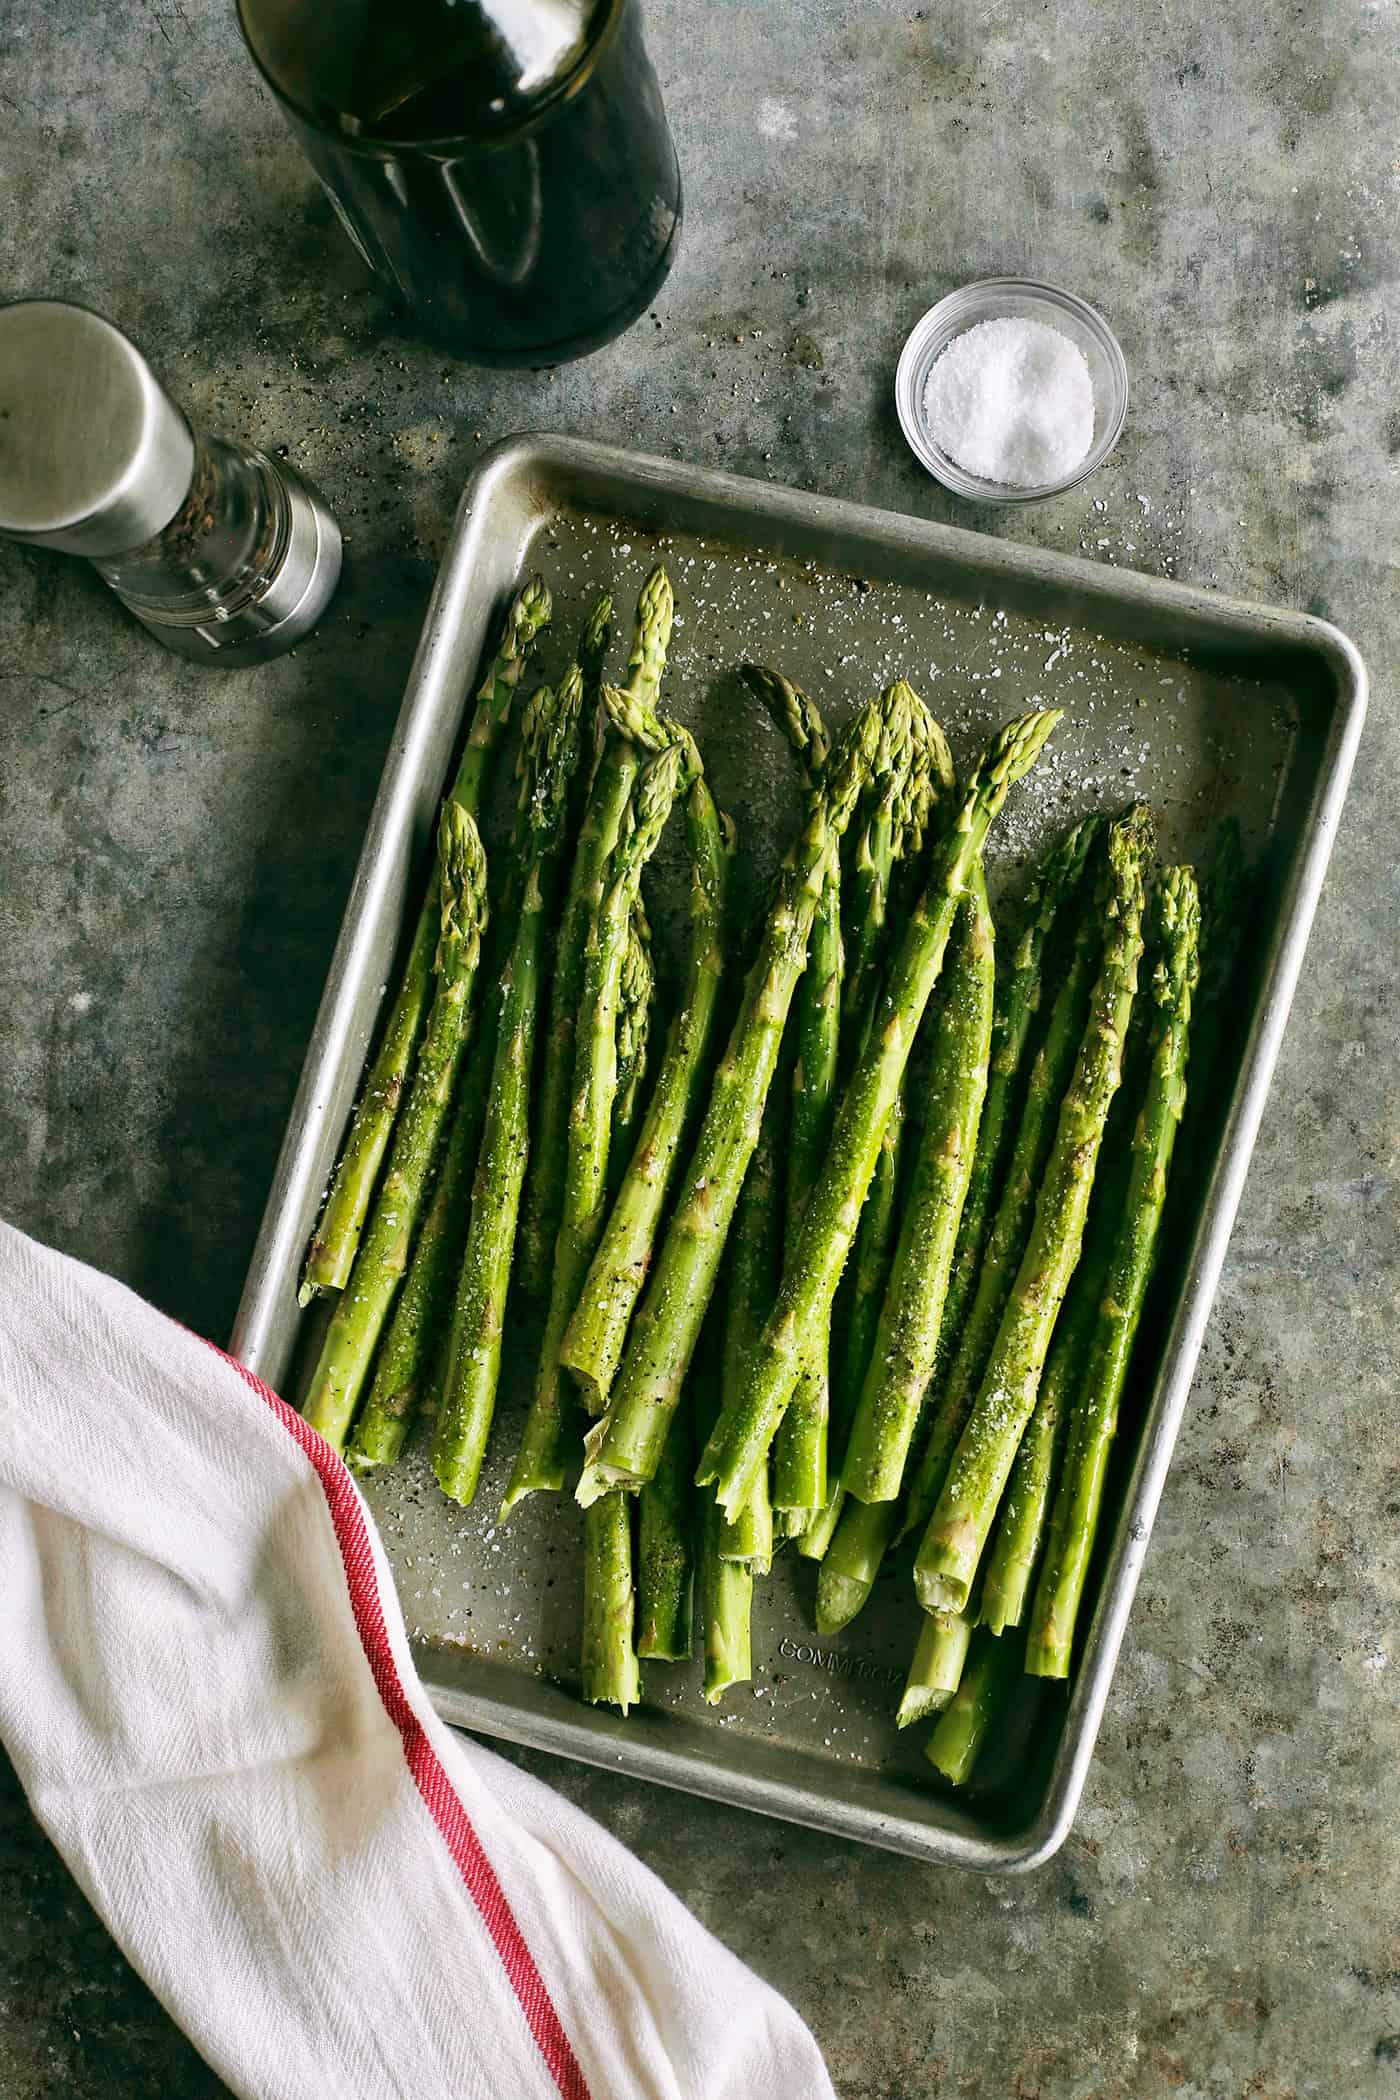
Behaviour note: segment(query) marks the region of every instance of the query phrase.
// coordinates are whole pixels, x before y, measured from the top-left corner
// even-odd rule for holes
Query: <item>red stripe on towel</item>
[[[356,1626],[382,1703],[401,1737],[410,1773],[490,1934],[532,2034],[563,2100],[591,2100],[583,2073],[524,1936],[463,1805],[404,1692],[390,1646],[364,1513],[347,1468],[328,1442],[248,1368],[209,1343],[272,1409],[312,1464],[320,1480],[343,1561]]]

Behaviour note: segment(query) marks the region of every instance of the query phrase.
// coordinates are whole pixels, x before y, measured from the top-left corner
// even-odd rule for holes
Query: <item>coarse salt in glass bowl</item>
[[[900,425],[912,450],[929,472],[956,495],[989,503],[1013,504],[1040,500],[1078,485],[1100,466],[1116,444],[1124,426],[1128,404],[1128,372],[1122,349],[1105,320],[1081,298],[1057,288],[1028,280],[992,279],[975,282],[945,297],[922,317],[907,339],[896,371],[895,398]],[[1037,486],[1018,486],[978,477],[959,466],[932,436],[923,402],[931,368],[948,344],[976,324],[996,319],[1033,319],[1059,331],[1079,348],[1088,364],[1094,400],[1094,437],[1085,457],[1065,476]]]

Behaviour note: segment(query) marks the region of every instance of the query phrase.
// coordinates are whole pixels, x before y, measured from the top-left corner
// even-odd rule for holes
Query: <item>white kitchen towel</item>
[[[833,2100],[815,2042],[787,2004],[711,1937],[645,1867],[565,1799],[437,1720],[415,1675],[385,1556],[352,1479],[331,1448],[253,1376],[107,1278],[0,1225],[0,1731],[36,1814],[126,1954],[223,2080],[246,2100],[810,2100]]]

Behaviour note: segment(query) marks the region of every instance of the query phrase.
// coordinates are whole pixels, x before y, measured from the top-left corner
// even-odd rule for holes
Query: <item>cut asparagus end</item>
[[[1064,1680],[1069,1676],[1070,1643],[1062,1638],[1058,1629],[1051,1626],[1042,1629],[1038,1627],[1027,1645],[1025,1661],[1025,1674],[1042,1678]]]
[[[751,1633],[752,1571],[735,1563],[721,1562],[712,1570],[706,1607],[704,1695],[708,1704],[717,1704],[727,1690],[752,1679]]]
[[[574,1496],[582,1508],[589,1509],[604,1496],[616,1490],[632,1493],[638,1491],[644,1483],[644,1477],[638,1472],[589,1456],[583,1468]],[[606,1424],[600,1421],[585,1441],[586,1453]]]
[[[984,1592],[981,1622],[993,1635],[1000,1636],[1009,1630],[1018,1629],[1022,1623],[1028,1591],[1030,1568],[1019,1562],[1015,1568],[1007,1571],[1006,1576],[993,1584],[990,1578]]]
[[[760,1549],[728,1551],[722,1551],[718,1557],[727,1564],[746,1569],[756,1576],[765,1576],[772,1572],[772,1552],[771,1547],[766,1551]]]
[[[950,1704],[954,1695],[950,1690],[920,1685],[906,1685],[896,1712],[896,1725],[903,1729],[919,1721],[942,1713]]]
[[[855,1618],[869,1597],[873,1583],[839,1574],[826,1562],[819,1569],[815,1615],[817,1632],[826,1637],[840,1631]]]
[[[579,1364],[561,1348],[560,1361],[564,1368],[571,1374],[585,1409],[589,1416],[596,1419],[602,1416],[606,1409],[608,1400],[608,1390],[588,1367]]]
[[[584,1527],[584,1593],[581,1671],[583,1697],[588,1703],[616,1705],[624,1715],[641,1697],[640,1671],[634,1642],[635,1592],[631,1510],[618,1498],[605,1500],[590,1512]]]
[[[528,1495],[541,1492],[559,1492],[564,1486],[564,1471],[540,1468],[528,1473],[513,1473],[507,1487],[497,1518],[498,1525],[505,1524],[513,1508]]]
[[[797,1541],[797,1551],[801,1557],[819,1564],[824,1560],[845,1503],[845,1491],[839,1487],[824,1509],[816,1513]]]
[[[692,1645],[688,1632],[682,1634],[676,1629],[663,1630],[654,1626],[643,1627],[638,1637],[636,1651],[639,1659],[668,1662],[681,1662],[691,1660]],[[685,1623],[688,1628],[689,1616],[686,1612]]]
[[[972,1776],[981,1750],[1021,1670],[1022,1646],[1016,1638],[999,1640],[979,1629],[956,1693],[940,1719],[925,1751],[929,1762],[955,1785],[962,1785]]]
[[[443,1494],[463,1508],[469,1507],[474,1499],[479,1479],[482,1452],[479,1450],[469,1455],[465,1463],[459,1465],[434,1463],[434,1475]]]
[[[925,1618],[911,1664],[898,1712],[898,1725],[902,1727],[931,1713],[941,1712],[952,1700],[961,1684],[973,1631],[972,1616],[940,1613]]]
[[[970,1593],[970,1583],[955,1573],[936,1572],[926,1567],[915,1566],[915,1585],[921,1607],[928,1613],[944,1612],[960,1613],[965,1609]]]

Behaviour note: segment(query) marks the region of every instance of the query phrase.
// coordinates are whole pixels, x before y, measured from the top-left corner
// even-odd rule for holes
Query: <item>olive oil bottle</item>
[[[638,0],[238,0],[243,34],[347,230],[375,274],[425,333],[467,361],[486,364],[545,365],[580,355],[619,335],[653,299],[671,264],[681,219],[681,178],[657,83],[642,38]]]

